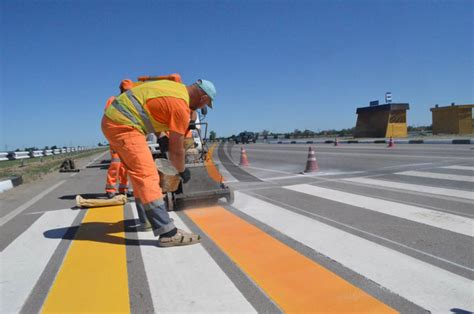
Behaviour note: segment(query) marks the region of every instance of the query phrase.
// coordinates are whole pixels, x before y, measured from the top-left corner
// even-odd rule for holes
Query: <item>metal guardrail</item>
[[[402,139],[394,139],[393,142],[399,144],[474,144],[474,139],[469,139],[418,139],[414,140]],[[265,143],[272,144],[329,144],[334,143],[334,140],[295,140],[288,139],[284,140],[269,140]],[[339,143],[346,144],[375,144],[388,143],[388,140],[378,140],[370,139],[372,140],[363,139],[361,140],[339,140]]]
[[[47,156],[57,155],[74,152],[85,151],[90,150],[95,148],[85,147],[70,147],[66,148],[60,148],[52,150],[53,149],[43,150],[27,151],[5,152],[0,152],[0,161],[15,160],[44,157]]]

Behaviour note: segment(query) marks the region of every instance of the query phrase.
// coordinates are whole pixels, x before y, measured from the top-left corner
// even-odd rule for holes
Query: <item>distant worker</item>
[[[188,182],[191,176],[190,171],[185,168],[184,155],[184,136],[188,129],[191,111],[201,109],[207,105],[212,108],[212,103],[216,94],[216,89],[210,81],[200,80],[191,85],[187,86],[179,82],[168,80],[147,81],[133,88],[118,96],[106,111],[102,120],[102,129],[112,148],[116,150],[128,170],[136,198],[136,205],[143,208],[156,236],[159,236],[158,245],[163,247],[194,244],[200,242],[200,236],[176,228],[167,211],[159,183],[159,176],[154,162],[146,141],[146,135],[150,133],[158,133],[169,131],[169,157],[171,162],[178,171],[184,183]]]
[[[117,194],[123,194],[129,196],[128,189],[128,175],[127,171],[125,167],[121,161],[119,156],[117,152],[110,148],[110,153],[111,159],[107,174],[105,191],[108,198],[113,198]]]
[[[105,191],[108,198],[114,197],[117,193],[122,194],[129,196],[128,193],[128,175],[127,171],[125,167],[121,161],[119,155],[111,147],[110,151],[111,161],[107,172],[106,183]],[[133,86],[131,80],[123,80],[120,85],[120,93],[123,93],[124,91],[129,89]],[[115,99],[115,96],[111,96],[106,102],[105,111],[110,106]]]

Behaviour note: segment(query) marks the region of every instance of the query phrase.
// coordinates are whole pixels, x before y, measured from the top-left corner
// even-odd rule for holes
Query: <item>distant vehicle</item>
[[[252,132],[242,132],[234,138],[235,143],[237,144],[241,143],[245,144],[252,143],[256,143],[256,138],[254,133]]]

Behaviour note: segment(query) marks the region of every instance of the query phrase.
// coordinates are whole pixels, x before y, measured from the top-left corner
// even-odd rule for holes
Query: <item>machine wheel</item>
[[[234,201],[234,192],[233,190],[229,188],[229,194],[225,197],[228,204],[231,205]]]
[[[165,196],[164,195],[164,200],[167,207],[167,211],[174,211],[175,207],[175,205],[174,194],[170,192],[167,192]]]

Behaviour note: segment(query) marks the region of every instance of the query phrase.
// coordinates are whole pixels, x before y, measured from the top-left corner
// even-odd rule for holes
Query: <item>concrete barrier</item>
[[[30,151],[29,154],[30,157],[33,158],[43,157],[44,155],[42,150],[38,150],[34,151]]]
[[[25,151],[21,151],[19,152],[13,152],[8,156],[12,156],[10,158],[15,160],[26,159],[30,158],[29,153],[30,152]]]
[[[0,179],[0,193],[8,190],[23,183],[22,177],[20,176],[15,176],[5,179]]]

